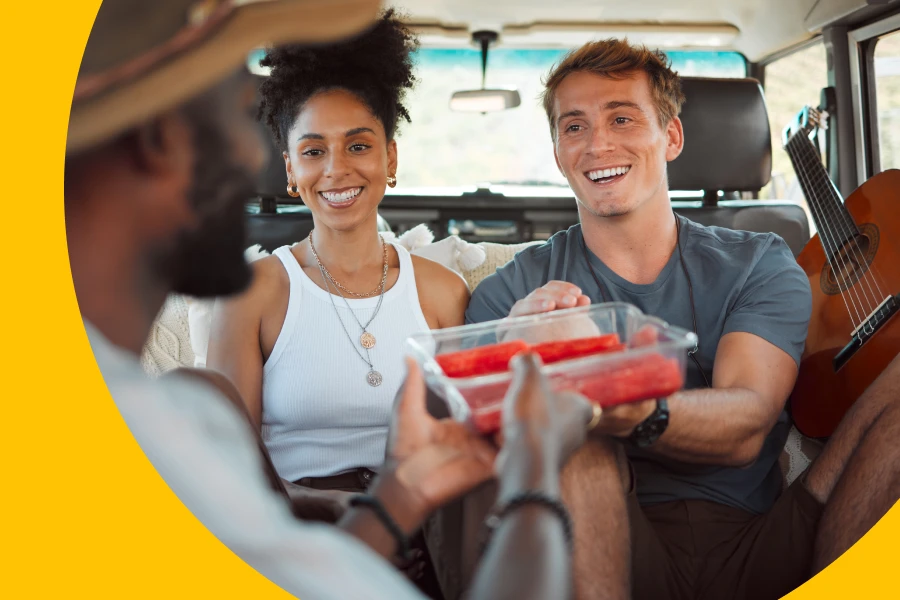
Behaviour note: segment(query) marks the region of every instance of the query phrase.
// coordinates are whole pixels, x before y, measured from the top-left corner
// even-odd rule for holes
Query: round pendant
[[[376,339],[374,335],[368,332],[364,332],[360,338],[360,342],[363,347],[367,349],[373,348],[376,344]]]
[[[381,385],[383,380],[381,374],[373,369],[368,372],[367,377],[367,383],[373,387],[377,387]]]

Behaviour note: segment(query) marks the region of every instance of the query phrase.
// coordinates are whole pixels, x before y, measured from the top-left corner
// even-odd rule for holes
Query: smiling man
[[[668,193],[667,164],[681,154],[685,137],[678,115],[684,99],[678,77],[664,54],[616,40],[593,42],[567,55],[548,76],[543,99],[552,134],[556,162],[576,196],[581,223],[553,236],[547,243],[526,249],[475,289],[466,317],[471,323],[609,301],[623,301],[698,334],[699,344],[688,363],[686,390],[668,398],[606,410],[593,440],[574,456],[564,472],[564,495],[576,522],[575,583],[579,598],[630,597],[777,598],[790,591],[836,556],[878,519],[897,494],[877,481],[897,481],[896,473],[879,473],[874,462],[854,453],[890,428],[889,394],[897,386],[885,377],[864,397],[806,475],[782,493],[778,460],[791,424],[784,407],[795,381],[812,308],[808,280],[779,236],[701,226],[673,213]],[[846,507],[863,501],[862,479],[886,499],[857,523]],[[844,471],[859,474],[855,483],[838,481]]]

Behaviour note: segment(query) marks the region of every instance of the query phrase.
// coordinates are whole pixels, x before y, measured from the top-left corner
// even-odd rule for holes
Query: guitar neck
[[[847,242],[859,234],[859,230],[853,218],[847,210],[840,194],[831,180],[822,162],[818,150],[805,132],[801,131],[791,137],[785,148],[789,155],[801,186],[805,195],[822,244],[829,259]]]

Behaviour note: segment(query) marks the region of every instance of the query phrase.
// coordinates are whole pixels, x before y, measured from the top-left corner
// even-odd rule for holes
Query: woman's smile
[[[362,186],[357,187],[352,187],[326,190],[318,192],[319,197],[322,198],[327,205],[333,208],[340,209],[348,208],[354,204],[356,200],[365,188]]]

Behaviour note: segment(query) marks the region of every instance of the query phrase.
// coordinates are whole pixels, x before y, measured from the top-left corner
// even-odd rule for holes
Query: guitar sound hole
[[[848,290],[860,280],[868,271],[876,255],[880,239],[879,229],[876,225],[867,223],[859,226],[860,234],[843,245],[830,262],[825,263],[820,280],[820,286],[823,292],[828,295],[837,295]]]

